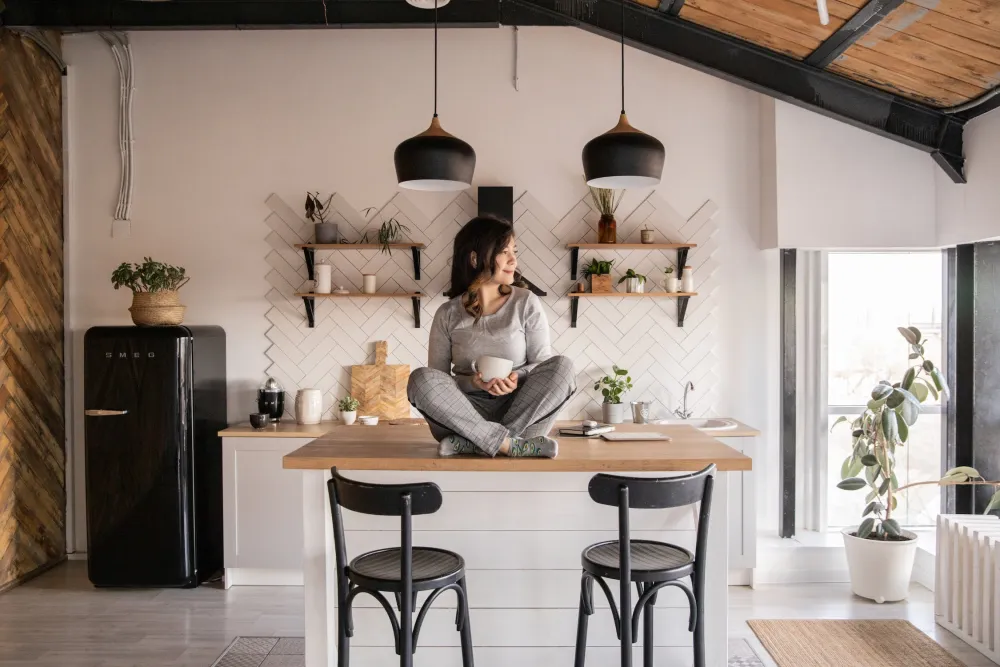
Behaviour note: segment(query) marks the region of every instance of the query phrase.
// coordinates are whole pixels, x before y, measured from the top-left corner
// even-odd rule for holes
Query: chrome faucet
[[[681,408],[674,410],[674,414],[681,419],[689,419],[693,413],[687,409],[688,392],[695,389],[693,383],[689,381],[685,387],[683,397],[683,403]]]

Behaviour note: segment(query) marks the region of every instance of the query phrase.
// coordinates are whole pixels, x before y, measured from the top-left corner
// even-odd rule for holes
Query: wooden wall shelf
[[[384,247],[380,244],[356,244],[350,243],[328,244],[297,244],[293,247],[303,250],[307,271],[308,280],[314,280],[315,250],[380,250]],[[424,243],[389,243],[389,249],[411,250],[414,272],[414,280],[420,280],[420,268],[421,250],[426,247]]]
[[[626,249],[633,250],[637,249],[644,250],[695,248],[697,244],[654,243],[653,244],[633,243],[618,243],[614,244],[602,243],[570,243],[565,246],[570,249],[576,248],[579,249]]]
[[[294,295],[302,298],[305,306],[309,328],[315,328],[315,300],[327,298],[410,298],[413,304],[414,328],[420,328],[420,301],[424,294],[420,292],[378,293],[349,293],[345,294],[301,292]]]
[[[618,243],[614,244],[600,243],[570,243],[565,246],[571,251],[571,278],[574,282],[578,281],[579,253],[581,249],[598,250],[677,250],[676,269],[679,275],[685,265],[690,248],[696,248],[698,244],[669,243],[655,243],[651,244],[633,243]],[[621,297],[664,297],[677,299],[677,326],[682,329],[690,296],[696,296],[697,292],[687,293],[683,292],[673,293],[660,292],[626,293],[612,292],[608,293],[572,292],[568,295],[570,299],[571,327],[576,329],[577,325],[580,298]]]
[[[657,292],[652,292],[635,293],[619,292],[614,292],[606,293],[600,292],[596,293],[590,292],[572,292],[567,296],[581,298],[619,297],[632,298],[630,297],[675,298],[697,296],[698,292],[678,292],[674,293],[662,292]]]

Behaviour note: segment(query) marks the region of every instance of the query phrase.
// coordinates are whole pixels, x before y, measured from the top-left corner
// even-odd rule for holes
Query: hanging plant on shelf
[[[399,221],[394,216],[388,219],[382,221],[379,229],[376,234],[377,243],[381,246],[381,252],[391,255],[392,251],[391,244],[402,242],[404,232],[409,233],[410,229]],[[367,230],[364,234],[360,243],[370,243]],[[376,210],[375,207],[368,207],[361,212],[367,216],[369,212]]]
[[[315,243],[320,244],[332,244],[337,242],[339,234],[338,225],[329,220],[330,210],[333,194],[328,197],[324,203],[321,199],[318,192],[308,192],[305,204],[305,214],[307,219],[314,223],[315,235]]]

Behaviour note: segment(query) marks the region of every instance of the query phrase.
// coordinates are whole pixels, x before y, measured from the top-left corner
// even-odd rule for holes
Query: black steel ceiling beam
[[[857,11],[853,16],[831,35],[805,59],[805,63],[814,67],[825,68],[849,48],[854,43],[882,21],[891,12],[902,4],[904,0],[869,0],[869,2]]]
[[[327,0],[325,13],[321,0],[213,0],[162,2],[139,2],[132,0],[6,0],[6,8],[0,16],[0,25],[11,27],[30,27],[84,31],[97,30],[222,29],[366,28],[419,27],[433,25],[434,13],[411,6],[403,0]],[[439,10],[440,24],[449,27],[499,27],[499,0],[462,0],[450,3]]]
[[[930,153],[955,182],[964,182],[963,134],[964,120],[932,108],[871,87],[673,16],[631,2],[626,4],[625,39],[631,46],[787,102]],[[526,6],[568,19],[580,28],[617,40],[621,30],[621,7],[618,0],[594,0],[591,10],[574,16],[563,10],[562,0],[504,0],[501,22],[506,23],[507,5]]]

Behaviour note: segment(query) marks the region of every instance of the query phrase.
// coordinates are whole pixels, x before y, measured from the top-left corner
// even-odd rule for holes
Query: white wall
[[[766,247],[827,249],[936,247],[938,243],[935,203],[935,173],[940,171],[929,154],[818,114],[783,102],[767,100],[762,106],[773,105],[774,128],[762,134],[762,154],[767,156],[773,136],[776,210],[765,225]]]
[[[186,267],[194,279],[182,292],[190,323],[218,323],[227,330],[231,420],[243,419],[253,406],[253,391],[266,369],[266,235],[264,199],[273,192],[297,206],[304,189],[337,190],[358,207],[384,204],[396,191],[391,155],[398,141],[424,129],[430,118],[431,34],[425,30],[342,31],[134,33],[136,176],[131,238],[110,238],[111,218],[118,188],[117,75],[106,46],[96,35],[67,35],[64,46],[71,81],[70,320],[78,350],[88,326],[128,323],[129,295],[111,290],[108,277],[115,264],[151,255]],[[716,353],[723,371],[717,410],[763,428],[774,426],[771,370],[777,358],[776,318],[771,326],[774,259],[757,249],[761,232],[757,94],[638,51],[628,50],[629,120],[665,143],[668,163],[658,194],[686,217],[709,198],[719,205],[720,320]],[[445,128],[474,145],[478,155],[476,185],[513,184],[516,194],[527,190],[550,211],[560,217],[585,195],[579,158],[583,144],[616,122],[618,69],[616,44],[573,28],[520,29],[520,92],[512,88],[512,31],[448,29],[441,34],[441,116]],[[447,206],[451,195],[407,194],[431,218]],[[632,192],[622,205],[626,215],[646,193]],[[82,386],[80,355],[71,368],[77,390]],[[76,544],[85,547],[82,513],[78,510]],[[77,419],[73,446],[79,455],[83,436]],[[759,489],[775,488],[763,469]],[[82,507],[83,483],[77,483],[77,509]],[[762,442],[774,442],[770,428]]]
[[[1000,237],[1000,112],[993,111],[969,122],[964,130],[967,184],[954,184],[940,169],[935,173],[937,204],[938,243],[943,246],[975,242]]]

